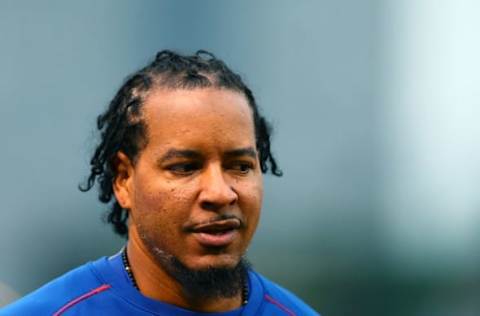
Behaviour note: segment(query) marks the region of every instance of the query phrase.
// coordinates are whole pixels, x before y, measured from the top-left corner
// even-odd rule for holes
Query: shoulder
[[[259,280],[262,284],[265,292],[264,299],[265,303],[268,307],[267,308],[283,311],[284,314],[290,316],[298,315],[313,316],[319,316],[319,314],[294,294],[288,290],[279,285],[256,272],[252,272],[257,276]]]
[[[65,306],[75,303],[78,299],[82,300],[108,289],[108,285],[103,284],[92,270],[91,263],[87,263],[59,277],[48,283],[31,293],[0,310],[0,315],[50,315],[59,311]]]

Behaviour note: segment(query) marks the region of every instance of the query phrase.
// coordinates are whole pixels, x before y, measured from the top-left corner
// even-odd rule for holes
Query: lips
[[[230,244],[234,241],[238,234],[238,230],[241,226],[240,220],[235,218],[236,219],[228,219],[194,225],[191,229],[191,232],[200,244],[206,247],[222,247],[226,246]]]

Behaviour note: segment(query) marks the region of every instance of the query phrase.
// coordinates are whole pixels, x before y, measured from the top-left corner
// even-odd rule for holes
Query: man
[[[192,56],[183,56],[170,51],[158,52],[153,62],[133,75],[125,82],[97,122],[101,140],[91,160],[91,172],[83,192],[91,189],[97,180],[100,201],[112,204],[108,219],[118,234],[128,237],[127,245],[118,254],[86,264],[51,282],[3,310],[0,315],[203,315],[208,312],[217,315],[318,315],[294,295],[255,272],[249,266],[244,256],[258,223],[262,200],[262,174],[270,170],[275,175],[282,175],[270,150],[270,131],[264,118],[260,115],[253,95],[238,75],[210,53],[200,51]]]

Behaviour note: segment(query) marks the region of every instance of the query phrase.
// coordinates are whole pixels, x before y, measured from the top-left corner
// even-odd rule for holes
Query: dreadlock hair
[[[99,186],[99,200],[107,205],[111,202],[110,209],[106,214],[105,220],[112,224],[116,233],[127,238],[128,229],[127,224],[128,214],[127,210],[122,208],[115,198],[113,188],[113,183],[116,177],[115,162],[116,154],[121,150],[134,164],[140,150],[144,148],[148,141],[146,132],[147,128],[142,117],[141,108],[149,91],[156,88],[179,89],[190,89],[211,87],[228,89],[244,94],[253,113],[256,144],[259,155],[260,166],[263,173],[270,171],[273,175],[281,176],[282,172],[278,167],[270,148],[271,127],[260,113],[253,94],[238,75],[228,68],[225,63],[207,51],[201,50],[190,56],[182,55],[169,50],[158,51],[154,61],[128,77],[110,103],[106,111],[97,117],[97,127],[101,136],[90,162],[90,174],[85,182],[78,187],[83,192],[89,191],[97,182]]]

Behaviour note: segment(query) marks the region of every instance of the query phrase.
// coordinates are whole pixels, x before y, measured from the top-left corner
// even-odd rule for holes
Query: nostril
[[[204,201],[201,203],[201,207],[206,210],[213,211],[217,211],[219,210],[221,206],[215,203],[213,203],[208,201]]]

